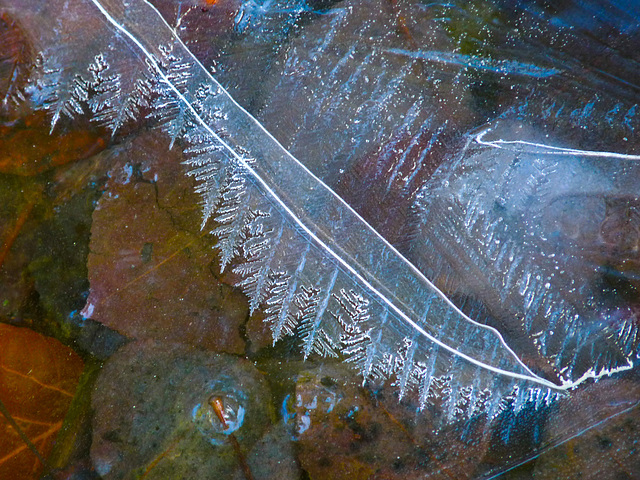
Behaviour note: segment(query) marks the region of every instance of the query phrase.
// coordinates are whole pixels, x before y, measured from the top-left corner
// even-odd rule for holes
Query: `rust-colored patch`
[[[25,118],[9,125],[0,125],[0,173],[7,173],[21,175],[34,175],[66,163],[90,157],[106,148],[107,144],[106,134],[101,134],[97,129],[89,128],[79,128],[57,134],[57,130],[50,134],[50,120],[45,111],[37,111]]]
[[[0,480],[39,478],[44,467],[30,447],[22,438],[15,425],[23,432],[43,458],[47,458],[53,447],[54,441],[73,398],[78,381],[84,366],[83,361],[74,351],[52,338],[43,336],[31,330],[0,324],[0,399],[14,422],[0,415]]]

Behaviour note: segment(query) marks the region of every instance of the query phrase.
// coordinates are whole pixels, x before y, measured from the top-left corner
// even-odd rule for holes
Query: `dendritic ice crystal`
[[[494,416],[508,405],[517,410],[529,402],[541,406],[584,381],[633,367],[639,344],[635,312],[600,294],[597,271],[572,264],[587,234],[584,227],[572,237],[562,238],[557,207],[571,198],[580,204],[598,191],[604,199],[603,222],[610,204],[629,194],[629,175],[637,177],[633,154],[614,158],[536,141],[540,132],[502,128],[512,114],[518,120],[537,113],[532,109],[504,113],[505,120],[484,124],[486,135],[470,134],[456,140],[460,148],[436,169],[429,181],[417,187],[417,176],[404,173],[409,157],[402,156],[385,181],[388,193],[397,182],[403,183],[417,225],[410,249],[393,246],[328,184],[335,173],[323,175],[295,158],[202,66],[151,3],[143,0],[119,1],[79,0],[67,6],[69,19],[92,18],[93,36],[89,44],[55,41],[55,30],[41,34],[44,47],[29,90],[33,104],[50,111],[53,129],[61,118],[86,113],[115,133],[142,116],[161,124],[175,143],[184,149],[190,174],[198,179],[204,207],[204,224],[218,238],[222,269],[233,269],[254,310],[262,308],[276,341],[288,334],[298,337],[303,354],[339,357],[354,365],[365,379],[392,379],[401,397],[416,394],[420,410],[437,398],[450,420],[483,413]],[[465,96],[470,94],[457,73],[453,82],[448,68],[544,81],[559,74],[558,66],[541,66],[509,60],[486,60],[465,54],[408,50],[392,47],[396,39],[385,36],[383,48],[326,49],[354,11],[341,7],[325,13],[328,32],[312,55],[335,62],[327,74],[311,76],[308,82],[324,82],[328,88],[371,84],[381,102],[410,87],[414,75],[432,64],[445,65],[446,79]],[[406,151],[421,143],[425,164],[446,136],[447,120],[423,98],[411,103],[409,97],[393,101],[408,109],[401,117],[406,135],[418,125],[431,127],[431,139],[406,143]],[[239,34],[257,24],[268,34],[274,16],[263,15],[273,2],[247,2],[234,23]],[[317,125],[334,111],[350,108],[357,89],[352,94],[327,95],[310,121]],[[385,85],[364,71],[387,62],[404,62]],[[344,83],[332,77],[356,55],[363,55],[361,66]],[[273,7],[299,16],[307,10],[298,2],[281,2]],[[366,137],[383,131],[385,117],[378,111]],[[33,15],[15,11],[34,32],[43,30]],[[428,76],[437,97],[441,69]],[[368,111],[377,102],[363,101],[356,114]],[[305,65],[292,57],[283,62],[300,70]],[[362,127],[345,117],[350,134]],[[51,2],[46,13],[56,19],[55,2]],[[460,114],[459,105],[449,111],[452,117]],[[380,159],[376,176],[385,169]]]

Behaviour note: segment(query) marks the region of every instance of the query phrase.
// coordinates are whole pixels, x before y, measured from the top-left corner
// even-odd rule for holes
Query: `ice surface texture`
[[[569,286],[562,275],[552,276],[557,261],[531,262],[545,252],[534,243],[515,246],[512,239],[501,241],[509,228],[519,229],[517,236],[528,238],[530,225],[553,201],[529,210],[527,193],[507,202],[516,204],[503,214],[496,204],[497,191],[478,188],[469,165],[487,163],[494,189],[521,183],[548,185],[547,171],[598,184],[574,154],[571,161],[532,154],[520,156],[521,167],[512,167],[513,151],[480,142],[491,137],[473,137],[454,162],[451,179],[443,172],[421,190],[416,202],[424,233],[421,240],[452,256],[433,259],[418,253],[409,261],[325,183],[277,142],[204,68],[150,3],[145,1],[89,0],[68,7],[63,29],[49,5],[23,19],[26,24],[51,17],[52,29],[49,48],[42,47],[42,65],[32,84],[32,100],[51,111],[53,127],[62,116],[72,117],[88,106],[97,120],[115,132],[147,108],[174,140],[185,146],[190,174],[199,179],[204,207],[203,229],[208,219],[214,219],[223,269],[233,267],[253,309],[263,307],[275,341],[288,334],[299,338],[304,355],[338,356],[354,364],[365,379],[393,378],[401,396],[416,391],[420,409],[437,398],[449,419],[469,417],[482,412],[494,417],[508,401],[517,410],[530,401],[540,405],[589,378],[632,367],[637,349],[636,319],[628,310],[597,311],[598,319],[586,319],[593,301],[557,293]],[[430,281],[447,269],[472,271],[471,288],[481,302],[494,306],[498,320],[510,315],[517,317],[520,330],[500,332],[507,323],[486,322],[484,306],[477,322]],[[91,18],[93,37],[80,48],[54,41],[74,21]],[[505,62],[484,64],[484,68],[517,69],[518,74],[554,75],[552,70]],[[518,208],[530,215],[522,225],[508,226],[501,219],[516,215]],[[476,64],[465,56],[431,56],[431,61]],[[390,55],[402,56],[407,52],[389,51]]]
[[[498,122],[469,142],[452,165],[436,174],[418,195],[416,205],[421,221],[419,233],[428,248],[414,251],[413,260],[435,278],[448,277],[449,291],[454,295],[460,291],[473,306],[474,316],[501,329],[510,345],[528,359],[530,367],[565,384],[578,384],[587,377],[595,378],[632,367],[639,341],[636,311],[613,297],[613,286],[605,286],[606,271],[595,257],[605,254],[623,256],[626,242],[637,242],[637,187],[628,183],[630,178],[638,175],[638,156],[602,152],[574,151],[538,144],[507,140],[492,141],[487,138],[528,138],[532,135],[515,122]],[[623,228],[615,234],[609,228]],[[616,235],[625,237],[611,242]],[[622,170],[620,162],[627,162]]]

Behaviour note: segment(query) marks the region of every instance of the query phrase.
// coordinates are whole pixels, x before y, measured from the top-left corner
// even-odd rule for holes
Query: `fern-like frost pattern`
[[[601,158],[597,169],[578,157],[561,157],[480,147],[471,142],[454,163],[443,168],[418,196],[416,210],[420,219],[420,236],[427,248],[415,253],[414,260],[433,276],[451,275],[455,278],[452,294],[463,294],[481,302],[480,314],[499,323],[518,318],[519,339],[525,339],[516,348],[529,357],[537,357],[538,370],[567,384],[588,376],[594,377],[631,367],[637,355],[639,340],[636,314],[627,306],[608,303],[604,297],[598,268],[585,260],[585,248],[578,238],[562,238],[555,234],[558,220],[557,203],[570,213],[567,199],[592,198],[591,190],[597,192],[596,199],[616,197],[621,188],[614,172],[606,176],[594,173],[613,166]],[[442,256],[431,256],[423,252],[442,251]],[[619,161],[615,159],[612,172],[618,171]],[[494,128],[504,130],[499,122]]]
[[[89,96],[89,86],[86,80],[79,74],[62,67],[65,62],[59,62],[52,59],[64,58],[64,55],[52,52],[45,57],[40,57],[37,66],[37,72],[28,88],[28,92],[33,103],[44,108],[51,113],[52,131],[60,119],[66,117],[70,119],[84,113],[84,105]]]
[[[103,55],[99,54],[95,58],[95,62],[88,68],[93,78],[90,84],[94,94],[90,96],[88,104],[93,114],[92,119],[98,123],[105,126],[115,134],[129,121],[133,121],[140,117],[142,109],[149,106],[149,101],[151,97],[154,83],[145,64],[134,64],[136,68],[127,71],[124,76],[121,69],[118,74],[113,72]]]
[[[341,357],[355,366],[366,381],[392,380],[401,398],[415,394],[419,410],[438,403],[450,421],[483,413],[493,417],[508,406],[517,410],[526,404],[547,405],[557,393],[577,385],[576,378],[597,368],[610,369],[630,361],[629,351],[637,347],[637,333],[631,321],[598,337],[614,338],[614,350],[591,342],[593,332],[578,328],[583,307],[547,290],[550,277],[527,263],[528,247],[519,248],[506,241],[507,227],[479,201],[468,197],[469,192],[425,191],[416,204],[426,230],[438,226],[424,238],[438,249],[456,244],[460,230],[478,239],[476,245],[465,245],[461,259],[429,260],[423,268],[436,277],[448,268],[446,261],[465,262],[464,267],[479,267],[486,285],[478,296],[491,295],[486,304],[502,305],[500,313],[520,315],[525,338],[534,338],[534,345],[511,347],[496,328],[476,321],[474,306],[457,306],[317,177],[293,157],[213,79],[176,36],[152,5],[145,1],[92,0],[86,3],[105,19],[99,43],[115,45],[110,51],[76,54],[79,58],[54,64],[48,59],[72,57],[74,52],[45,55],[40,74],[33,83],[33,102],[51,110],[53,127],[62,116],[74,117],[88,107],[96,120],[114,132],[149,108],[151,118],[160,122],[173,140],[184,147],[190,174],[196,177],[203,197],[204,225],[209,219],[218,241],[222,269],[232,268],[249,299],[252,312],[262,307],[276,341],[289,334],[299,340],[303,355]],[[543,189],[546,165],[540,165],[539,175],[533,175],[526,188]],[[113,51],[124,52],[138,61],[113,57]],[[531,367],[520,359],[532,354],[536,360]],[[590,348],[593,352],[586,361],[579,355]],[[68,65],[87,65],[84,70],[75,70]]]

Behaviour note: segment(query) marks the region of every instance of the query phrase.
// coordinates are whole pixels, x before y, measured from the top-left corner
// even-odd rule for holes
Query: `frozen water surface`
[[[634,409],[639,341],[640,149],[638,143],[640,26],[638,4],[596,1],[562,3],[489,1],[434,3],[384,0],[221,2],[153,2],[169,24],[161,27],[146,2],[78,2],[76,16],[62,17],[52,30],[40,27],[36,10],[10,9],[34,35],[42,57],[27,91],[34,105],[51,110],[52,124],[85,111],[116,134],[128,123],[143,117],[161,122],[178,148],[183,148],[192,172],[202,183],[206,217],[213,219],[223,269],[231,269],[249,299],[251,311],[263,312],[276,340],[289,334],[298,340],[304,357],[337,357],[355,365],[373,390],[391,382],[417,422],[453,423],[463,438],[491,431],[498,468],[488,459],[475,470],[475,476],[487,476],[582,434],[607,419]],[[590,414],[571,417],[572,400],[606,382],[626,385],[609,404],[588,405]],[[81,19],[91,17],[96,34],[81,50],[66,49],[59,25],[77,33],[87,28]],[[502,456],[518,435],[527,439],[514,462]],[[566,426],[546,437],[539,431],[546,421]],[[227,96],[225,90],[258,120],[266,131]],[[296,414],[312,423],[310,409]]]

